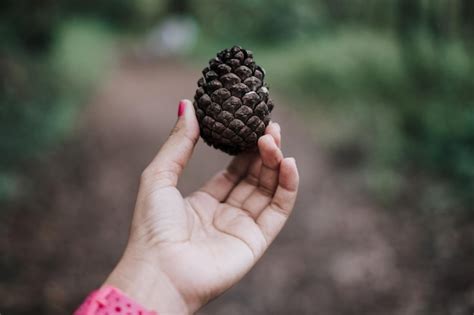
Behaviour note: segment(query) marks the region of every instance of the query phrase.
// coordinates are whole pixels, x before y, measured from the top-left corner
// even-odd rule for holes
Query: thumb
[[[177,186],[178,179],[191,156],[194,148],[199,136],[199,128],[192,103],[188,100],[181,100],[178,107],[178,119],[168,139],[163,145],[158,153],[144,172],[143,176],[152,181],[154,185],[158,185],[162,187],[169,186]]]

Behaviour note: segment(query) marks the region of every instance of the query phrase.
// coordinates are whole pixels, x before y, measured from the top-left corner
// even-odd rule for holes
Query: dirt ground
[[[0,250],[0,313],[5,315],[16,314],[69,314],[88,292],[100,285],[119,258],[125,244],[140,173],[158,150],[174,124],[178,101],[184,97],[192,97],[199,71],[176,62],[145,64],[124,62],[103,85],[83,114],[74,136],[54,152],[29,166],[26,172],[32,183],[33,198],[10,205],[6,212],[7,230],[1,231]],[[301,189],[295,212],[286,227],[256,267],[236,286],[204,308],[199,314],[418,314],[423,307],[429,284],[422,265],[411,263],[420,245],[416,227],[376,207],[361,188],[361,180],[351,168],[336,167],[302,122],[301,117],[277,95],[274,120],[280,122],[283,130],[283,147],[286,155],[295,157],[301,173]],[[208,147],[200,141],[192,160],[179,184],[185,192],[190,192],[229,161],[227,156]]]

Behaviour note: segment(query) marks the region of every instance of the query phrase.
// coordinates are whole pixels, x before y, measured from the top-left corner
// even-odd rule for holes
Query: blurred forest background
[[[18,269],[24,267],[10,251],[15,245],[10,226],[16,211],[23,211],[32,195],[42,190],[31,171],[46,157],[73,141],[77,122],[112,69],[125,58],[139,60],[140,67],[161,62],[177,62],[195,70],[197,80],[200,68],[220,49],[237,44],[253,50],[259,63],[266,68],[272,92],[278,94],[308,133],[315,139],[339,173],[358,177],[357,183],[391,222],[416,222],[417,252],[408,265],[428,272],[430,290],[417,310],[392,314],[472,314],[474,305],[474,2],[470,0],[305,0],[299,1],[271,0],[194,0],[184,1],[142,0],[132,1],[84,0],[56,1],[3,0],[0,4],[0,203],[0,235],[2,239],[0,262],[0,288],[6,292],[17,281]],[[22,308],[13,302],[0,306],[1,314],[55,314],[43,295],[35,302]],[[372,311],[367,308],[328,309],[330,314],[391,314],[389,309]],[[64,303],[69,308],[86,292],[84,288]],[[193,90],[183,90],[182,97],[192,97]],[[314,312],[301,308],[300,313],[317,313],[317,305],[313,305]],[[47,208],[34,211],[47,212]]]

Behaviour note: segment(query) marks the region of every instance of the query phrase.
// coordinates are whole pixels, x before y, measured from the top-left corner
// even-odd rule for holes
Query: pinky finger
[[[257,219],[256,222],[260,228],[268,244],[270,244],[278,234],[286,222],[293,209],[296,199],[299,181],[299,177],[296,163],[294,158],[285,158],[280,165],[279,183],[272,200],[269,205],[265,208]]]

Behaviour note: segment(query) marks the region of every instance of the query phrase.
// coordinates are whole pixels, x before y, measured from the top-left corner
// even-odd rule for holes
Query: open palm
[[[186,108],[168,140],[143,174],[135,211],[128,248],[130,255],[146,261],[146,268],[152,269],[180,301],[173,303],[183,305],[187,312],[193,312],[234,284],[245,275],[262,255],[284,225],[293,207],[298,187],[298,176],[294,158],[284,158],[280,148],[280,126],[272,122],[267,128],[265,135],[258,140],[258,152],[242,154],[234,158],[226,170],[219,172],[199,190],[184,198],[176,187],[179,176],[191,156],[195,144],[199,136],[199,130],[192,106],[188,102]],[[169,313],[181,313],[177,307]]]

